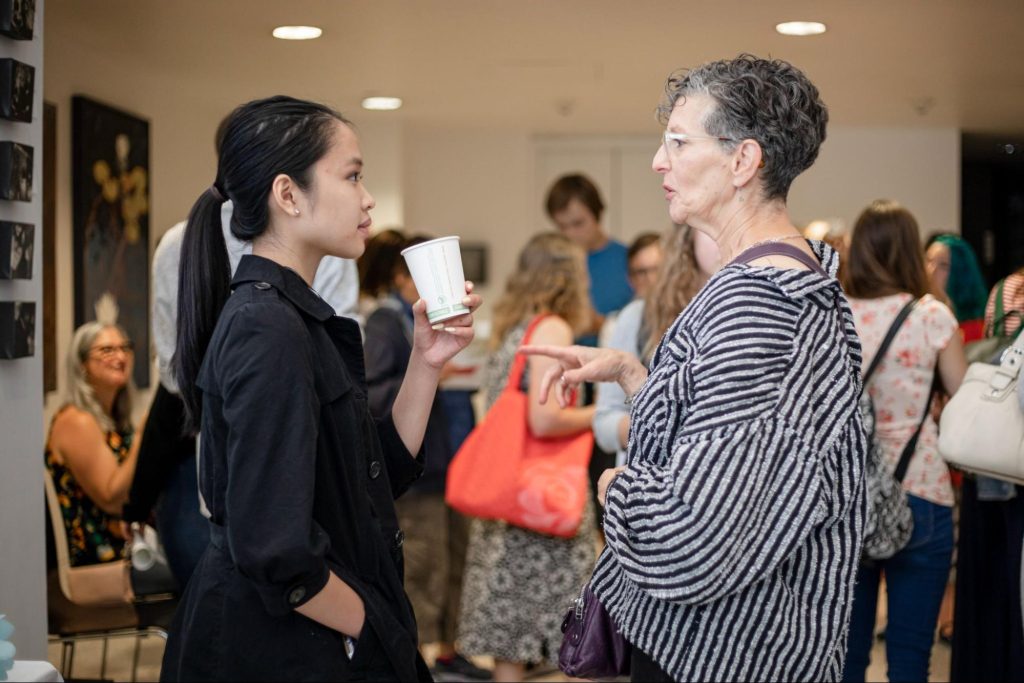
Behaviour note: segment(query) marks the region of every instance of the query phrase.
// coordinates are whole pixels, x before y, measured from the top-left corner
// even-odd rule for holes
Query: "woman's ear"
[[[297,216],[301,214],[300,202],[302,198],[302,193],[292,178],[286,174],[278,174],[272,182],[270,196],[271,208],[287,216]]]
[[[733,181],[734,186],[738,188],[747,185],[756,174],[759,169],[764,167],[763,158],[763,150],[757,142],[751,139],[745,139],[740,142],[734,152],[732,165]]]

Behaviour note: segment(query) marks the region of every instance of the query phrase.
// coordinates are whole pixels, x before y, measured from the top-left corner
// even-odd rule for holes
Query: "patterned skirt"
[[[458,634],[460,652],[471,655],[488,655],[511,662],[556,663],[562,639],[561,624],[566,612],[593,571],[596,559],[596,528],[590,495],[578,533],[574,538],[566,539],[543,535],[498,521],[472,519],[466,562]]]

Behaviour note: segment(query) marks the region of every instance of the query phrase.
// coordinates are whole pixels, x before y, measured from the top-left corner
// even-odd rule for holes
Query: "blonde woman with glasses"
[[[138,440],[134,439],[135,429],[131,422],[133,385],[131,380],[134,358],[132,343],[120,326],[91,322],[78,328],[74,334],[67,360],[67,395],[63,406],[53,418],[45,454],[46,467],[54,483],[66,527],[71,565],[81,566],[112,561],[123,557],[125,540],[117,523],[133,478],[138,452]]]

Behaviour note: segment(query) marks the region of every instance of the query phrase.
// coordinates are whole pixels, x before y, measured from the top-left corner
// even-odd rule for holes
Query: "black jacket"
[[[135,472],[129,493],[128,501],[123,505],[122,518],[129,522],[148,522],[159,497],[166,487],[171,476],[183,459],[195,459],[195,438],[184,433],[185,415],[184,403],[179,395],[169,392],[162,383],[157,383],[146,421],[139,449]]]
[[[412,323],[401,308],[401,304],[397,299],[391,298],[384,301],[367,319],[365,335],[366,371],[370,412],[378,419],[390,414],[407,370],[412,350]],[[449,428],[439,390],[435,395],[424,436],[423,449],[425,467],[422,477],[412,486],[415,492],[438,494],[444,494],[448,466],[454,454],[449,435]]]
[[[400,440],[390,416],[375,422],[367,407],[360,334],[356,322],[338,317],[294,272],[257,256],[244,256],[232,282],[233,291],[217,323],[197,381],[203,393],[200,488],[212,515],[211,543],[187,587],[169,636],[162,672],[163,680],[430,680],[418,652],[415,620],[402,587],[402,541],[393,502],[422,472],[422,457],[414,460]],[[367,619],[352,661],[347,660],[342,636],[294,611],[323,588],[331,570],[352,587],[365,602]]]

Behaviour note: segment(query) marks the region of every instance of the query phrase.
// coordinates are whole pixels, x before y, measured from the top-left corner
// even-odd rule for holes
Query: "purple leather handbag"
[[[566,675],[577,678],[598,679],[630,675],[631,646],[619,632],[606,611],[593,593],[588,582],[582,589],[580,594],[567,614],[561,627],[564,636],[559,655],[559,667]]]

